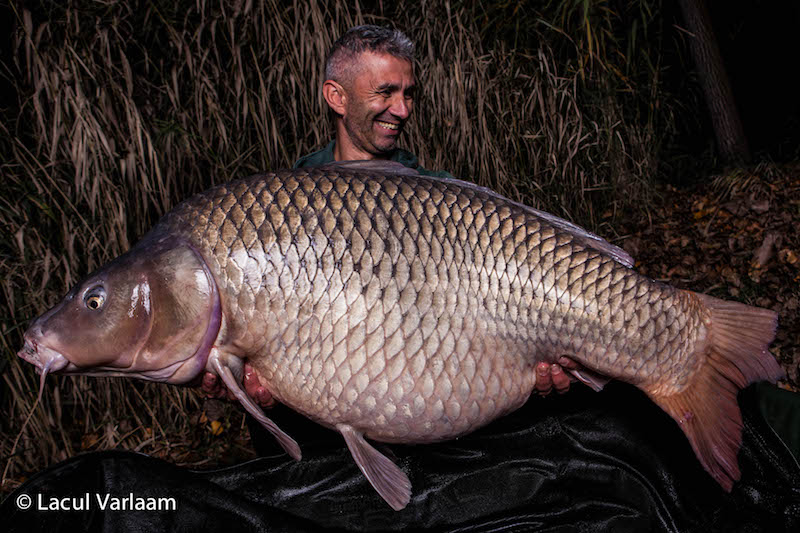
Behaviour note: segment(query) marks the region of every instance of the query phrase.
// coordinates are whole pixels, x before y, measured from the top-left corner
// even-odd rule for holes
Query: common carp
[[[41,373],[40,395],[47,373],[128,376],[176,384],[192,384],[206,371],[215,375],[296,460],[301,456],[298,444],[275,425],[242,389],[244,363],[253,367],[274,398],[315,421],[340,432],[363,475],[394,510],[404,508],[412,492],[406,473],[366,441],[425,443],[454,438],[472,431],[523,405],[536,385],[535,365],[565,356],[582,365],[575,377],[598,389],[611,378],[637,386],[678,422],[706,471],[727,491],[740,476],[737,460],[742,423],[736,399],[738,390],[757,379],[774,381],[784,374],[767,348],[775,336],[776,313],[679,289],[637,274],[626,252],[577,226],[467,182],[421,176],[404,167],[383,162],[353,162],[258,175],[216,186],[177,205],[132,249],[78,283],[59,304],[31,323],[20,355]]]

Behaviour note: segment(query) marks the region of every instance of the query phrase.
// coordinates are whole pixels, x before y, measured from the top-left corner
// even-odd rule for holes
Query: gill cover
[[[140,242],[137,246],[77,284],[58,305],[36,320],[25,335],[27,343],[35,347],[40,355],[55,352],[70,361],[64,372],[92,375],[123,375],[172,383],[184,383],[196,377],[204,368],[209,352],[220,326],[220,305],[215,282],[199,253],[187,243],[171,238],[151,239]]]

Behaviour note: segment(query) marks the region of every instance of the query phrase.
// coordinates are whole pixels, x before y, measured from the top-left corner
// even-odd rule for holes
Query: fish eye
[[[98,286],[91,289],[85,294],[84,298],[84,302],[87,308],[94,311],[101,309],[105,301],[105,290],[101,287]]]

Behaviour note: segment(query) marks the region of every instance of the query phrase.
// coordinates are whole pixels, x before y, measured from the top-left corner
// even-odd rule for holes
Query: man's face
[[[347,100],[343,117],[344,126],[349,139],[357,150],[377,157],[381,157],[394,149],[398,138],[413,107],[413,95],[415,84],[411,62],[386,54],[365,52],[356,57],[353,77],[346,88]]]

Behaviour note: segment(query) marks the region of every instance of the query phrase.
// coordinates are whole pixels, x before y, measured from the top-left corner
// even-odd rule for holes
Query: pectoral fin
[[[301,460],[301,451],[296,441],[283,432],[275,423],[265,416],[263,412],[246,393],[233,374],[231,368],[221,362],[219,357],[212,357],[212,362],[215,369],[227,387],[248,412],[264,427],[275,437],[278,442],[289,455],[296,460]]]
[[[411,484],[405,473],[384,455],[379,452],[365,440],[362,434],[349,425],[339,424],[337,428],[344,437],[348,447],[355,461],[359,468],[373,487],[379,494],[394,510],[398,511],[406,507],[410,500]]]

